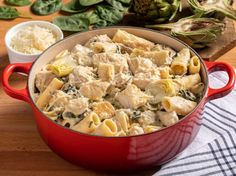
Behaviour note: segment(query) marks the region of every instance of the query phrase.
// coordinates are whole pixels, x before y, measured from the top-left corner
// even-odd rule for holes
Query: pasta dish
[[[204,87],[199,73],[201,69],[201,64],[198,57],[191,54],[189,48],[183,48],[178,52],[168,46],[157,44],[129,33],[123,30],[118,29],[113,38],[109,38],[106,34],[93,37],[84,44],[86,45],[77,44],[71,51],[65,50],[56,55],[54,59],[40,70],[36,75],[35,80],[35,102],[39,109],[48,117],[61,125],[83,133],[104,136],[128,136],[139,135],[156,131],[174,124],[193,110],[201,100]]]

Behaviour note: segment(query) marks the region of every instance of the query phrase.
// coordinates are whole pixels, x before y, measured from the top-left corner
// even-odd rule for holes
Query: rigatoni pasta
[[[71,51],[65,50],[56,55],[54,59],[45,66],[36,74],[35,83],[36,104],[47,117],[63,126],[78,132],[94,135],[119,137],[126,136],[140,135],[157,131],[161,129],[175,124],[182,118],[193,110],[201,99],[204,88],[200,73],[201,69],[201,64],[199,58],[191,54],[189,48],[183,48],[178,52],[167,46],[160,44],[155,44],[152,42],[134,35],[119,29],[112,39],[105,34],[93,37],[83,46],[77,43]]]

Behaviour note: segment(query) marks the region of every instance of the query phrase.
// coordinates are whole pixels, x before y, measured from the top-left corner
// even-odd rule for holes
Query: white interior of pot
[[[179,51],[183,48],[188,46],[184,44],[183,43],[176,39],[161,33],[157,32],[153,30],[149,30],[141,28],[127,27],[109,27],[111,28],[106,28],[75,34],[60,41],[49,48],[36,60],[32,67],[30,72],[28,86],[30,94],[31,99],[33,99],[34,91],[34,83],[35,75],[41,70],[43,66],[50,62],[54,57],[62,51],[66,49],[70,51],[76,44],[84,44],[91,38],[97,35],[106,34],[110,37],[112,38],[113,36],[116,32],[118,28],[126,31],[140,37],[144,38],[153,42],[163,44],[169,46],[177,51]],[[202,63],[201,72],[202,80],[206,86],[205,85],[205,90],[208,86],[208,83],[206,70]],[[196,54],[191,48],[192,55]]]

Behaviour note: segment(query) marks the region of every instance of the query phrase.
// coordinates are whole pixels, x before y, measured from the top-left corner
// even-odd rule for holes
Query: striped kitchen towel
[[[203,115],[203,124],[197,136],[193,142],[176,158],[170,162],[162,166],[162,168],[153,176],[209,176],[213,175],[218,176],[236,176],[236,88],[231,93],[223,98],[217,99],[207,103],[205,107],[205,111]],[[221,87],[227,83],[228,79],[227,75],[223,72],[217,72],[210,75],[210,85],[215,88]]]

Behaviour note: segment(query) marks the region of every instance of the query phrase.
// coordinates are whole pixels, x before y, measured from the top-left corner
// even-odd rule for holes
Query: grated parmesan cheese
[[[18,31],[14,37],[12,39],[10,44],[13,49],[19,52],[27,54],[36,54],[40,53],[50,46],[51,45],[56,42],[57,38],[54,33],[50,29],[43,27],[41,27],[37,25],[32,25],[34,26],[28,26]]]

